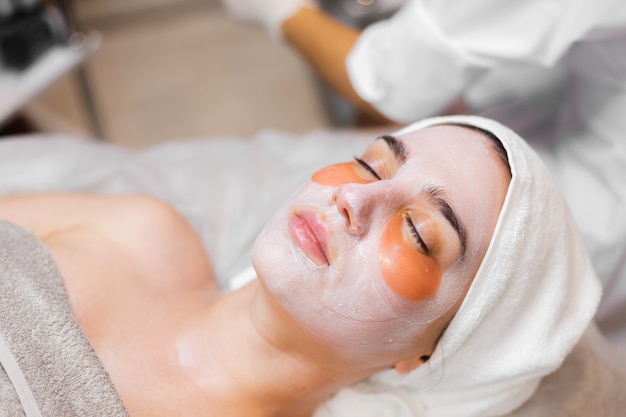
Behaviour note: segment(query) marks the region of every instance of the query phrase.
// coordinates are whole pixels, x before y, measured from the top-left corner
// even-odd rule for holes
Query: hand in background
[[[284,21],[296,13],[302,7],[306,6],[316,8],[317,4],[316,0],[222,0],[222,3],[227,11],[233,18],[249,23],[257,25],[263,28],[274,37],[282,37],[281,25]]]

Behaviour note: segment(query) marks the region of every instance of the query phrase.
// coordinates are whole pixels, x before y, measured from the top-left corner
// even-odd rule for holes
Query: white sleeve
[[[352,84],[359,95],[388,117],[396,121],[409,122],[432,114],[440,110],[487,70],[520,64],[551,67],[558,61],[574,42],[593,35],[594,31],[610,25],[623,24],[625,9],[619,0],[531,0],[517,1],[495,0],[409,0],[391,19],[379,22],[365,29],[347,59],[346,65]]]

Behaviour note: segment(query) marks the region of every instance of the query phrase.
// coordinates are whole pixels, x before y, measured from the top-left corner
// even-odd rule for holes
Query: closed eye
[[[405,219],[408,225],[411,232],[417,243],[422,249],[426,255],[428,255],[430,251],[421,237],[419,233],[415,227],[409,215],[405,215]]]
[[[354,157],[355,161],[371,174],[378,180],[382,180],[382,179],[379,175],[368,163],[361,159],[356,157]]]

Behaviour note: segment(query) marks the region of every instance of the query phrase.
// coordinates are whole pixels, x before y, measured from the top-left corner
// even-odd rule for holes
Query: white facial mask
[[[437,294],[426,301],[411,301],[401,298],[390,289],[382,276],[379,261],[380,235],[385,224],[371,225],[365,237],[356,237],[346,232],[345,220],[333,202],[335,188],[309,183],[294,195],[268,224],[255,244],[253,252],[253,261],[259,276],[283,308],[287,311],[306,329],[324,343],[338,349],[357,353],[378,350],[399,350],[406,346],[434,320],[450,308],[450,301],[442,298],[444,294]],[[325,226],[330,264],[317,265],[293,240],[288,229],[288,217],[295,212],[308,214]]]
[[[408,352],[418,343],[434,345],[447,320],[459,305],[480,262],[480,247],[487,248],[490,234],[483,234],[481,240],[476,239],[482,229],[493,229],[500,206],[491,199],[503,198],[506,191],[504,169],[498,164],[487,139],[457,127],[442,127],[394,140],[377,140],[357,162],[336,165],[321,170],[280,209],[256,241],[253,251],[253,263],[260,278],[280,305],[300,324],[323,343],[349,354]],[[398,256],[410,259],[404,263],[419,283],[425,271],[439,281],[426,297],[406,296],[407,292],[395,285],[395,277],[388,274],[400,274]],[[460,218],[467,227],[467,242],[449,217]],[[419,258],[420,252],[435,262],[436,268],[425,268],[427,261]],[[399,241],[396,255],[389,251],[389,239]],[[467,243],[467,256],[461,261],[463,242]],[[411,236],[418,228],[427,239]],[[421,242],[430,242],[433,250],[419,246]],[[389,262],[384,261],[386,256],[397,256]],[[413,245],[412,255],[404,246]],[[433,269],[441,271],[434,276]]]

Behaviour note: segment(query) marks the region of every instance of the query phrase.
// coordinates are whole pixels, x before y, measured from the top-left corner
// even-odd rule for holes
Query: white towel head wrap
[[[503,206],[489,246],[468,292],[459,309],[442,336],[430,360],[409,374],[401,375],[394,370],[388,370],[352,387],[343,390],[319,409],[315,416],[405,417],[414,416],[443,417],[486,417],[503,415],[517,408],[533,394],[542,377],[558,368],[592,320],[600,298],[601,288],[565,202],[546,168],[537,155],[517,134],[495,121],[473,116],[450,116],[425,119],[394,133],[400,135],[434,125],[455,123],[475,126],[491,132],[500,140],[507,152],[512,176]]]

